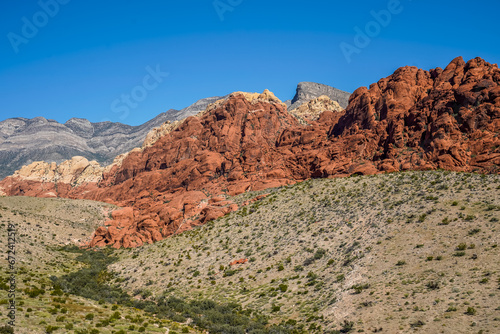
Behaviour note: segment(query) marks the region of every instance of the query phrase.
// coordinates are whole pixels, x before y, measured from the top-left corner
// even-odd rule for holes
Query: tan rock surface
[[[306,103],[295,109],[290,111],[290,113],[299,119],[303,123],[307,123],[307,121],[314,121],[318,120],[321,114],[326,111],[337,112],[342,112],[344,109],[340,106],[338,102],[331,100],[327,95],[323,95],[319,97],[314,99]]]
[[[172,121],[168,121],[164,123],[159,127],[155,128],[148,133],[142,146],[142,148],[149,147],[151,146],[162,137],[168,134],[174,130],[180,125],[182,121],[178,121],[170,122]]]

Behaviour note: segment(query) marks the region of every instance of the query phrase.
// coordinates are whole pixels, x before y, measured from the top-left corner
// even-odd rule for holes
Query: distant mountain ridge
[[[144,124],[137,126],[132,126],[116,122],[103,122],[93,123],[86,119],[80,118],[72,118],[63,124],[54,120],[38,117],[32,119],[22,118],[11,118],[0,122],[0,180],[24,166],[36,161],[55,162],[59,164],[76,156],[82,156],[89,160],[94,160],[103,165],[108,165],[112,163],[115,157],[131,150],[136,147],[141,147],[148,133],[153,129],[159,127],[166,122],[181,120],[205,110],[208,105],[228,96],[229,95],[204,98],[187,107],[180,110],[172,109],[160,114]],[[345,108],[350,94],[326,85],[308,82],[302,82],[298,84],[294,99],[286,102],[288,110],[292,110],[322,95],[328,96]]]
[[[0,122],[0,179],[9,175],[24,165],[37,161],[55,162],[59,164],[76,156],[83,156],[90,160],[95,160],[101,164],[106,165],[111,163],[115,157],[141,145],[149,131],[167,121],[179,120],[196,114],[205,109],[210,104],[223,97],[216,96],[202,99],[190,106],[180,110],[172,109],[160,114],[144,124],[137,126],[132,126],[115,122],[101,122],[93,123],[83,118],[72,118],[63,124],[54,120],[38,117],[32,119],[22,118],[11,118]]]

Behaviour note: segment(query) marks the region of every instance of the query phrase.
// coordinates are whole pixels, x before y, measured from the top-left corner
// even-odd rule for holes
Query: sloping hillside
[[[15,281],[16,320],[15,333],[24,334],[69,333],[113,333],[118,334],[146,332],[151,333],[164,333],[170,329],[170,333],[180,332],[197,333],[202,332],[170,320],[156,318],[138,309],[124,305],[115,305],[72,294],[66,294],[54,283],[53,278],[81,270],[92,270],[102,257],[99,252],[89,252],[83,255],[74,245],[89,237],[89,233],[102,223],[114,206],[102,203],[89,201],[60,199],[44,199],[24,197],[2,197],[0,201],[0,238],[4,254],[10,249],[14,260],[12,264],[15,272],[12,276],[6,256],[2,256],[0,263],[0,311],[2,318],[0,333],[6,333],[8,306],[11,299],[8,292],[11,288],[11,276]],[[11,235],[15,230],[15,243],[8,242],[7,237],[8,231]],[[86,290],[82,285],[79,290]],[[8,247],[10,243],[14,248]]]
[[[110,267],[117,273],[123,287],[138,298],[158,298],[162,296],[193,299],[202,298],[242,303],[246,308],[262,310],[277,322],[291,318],[298,321],[309,331],[321,333],[344,328],[344,321],[353,322],[354,332],[413,333],[417,328],[426,333],[496,333],[500,327],[499,278],[500,177],[496,175],[483,175],[437,171],[396,173],[383,175],[307,181],[295,185],[237,196],[234,200],[240,203],[258,195],[270,194],[265,198],[224,217],[192,230],[134,250],[119,250],[116,254],[121,259]],[[239,259],[242,264],[230,264]]]
[[[69,328],[105,333],[166,332],[197,332],[206,327],[212,333],[224,333],[230,328],[235,333],[244,333],[244,328],[254,328],[253,333],[267,333],[270,326],[280,324],[279,333],[332,333],[363,332],[412,333],[416,330],[426,333],[497,333],[500,327],[499,272],[500,176],[436,171],[427,171],[304,181],[293,185],[242,194],[228,199],[245,206],[235,212],[194,229],[136,249],[79,250],[65,245],[77,242],[104,220],[112,206],[89,201],[19,197],[0,198],[3,245],[6,245],[8,224],[15,224],[17,231],[17,333],[69,332]],[[8,287],[8,266],[4,257],[1,272],[0,301],[5,305]]]

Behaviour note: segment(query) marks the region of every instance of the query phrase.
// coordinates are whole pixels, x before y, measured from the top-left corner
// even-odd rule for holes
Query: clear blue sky
[[[214,7],[214,0],[130,0],[126,1],[62,0],[56,9],[53,4],[57,0],[25,1],[4,0],[0,4],[0,120],[13,117],[34,117],[41,116],[63,122],[72,117],[86,118],[94,122],[109,120],[134,125],[140,124],[171,108],[181,109],[201,98],[238,91],[260,92],[268,88],[284,101],[292,97],[299,81],[321,82],[351,92],[360,86],[366,86],[390,74],[400,66],[413,65],[426,69],[445,66],[458,55],[467,59],[479,56],[492,63],[500,62],[500,29],[498,25],[500,2],[496,0],[475,2],[459,1],[401,0],[399,6],[395,6],[394,0],[372,1],[217,0]],[[343,42],[357,48],[348,62],[341,48]],[[378,24],[370,12],[386,10],[391,6],[391,18],[382,15]],[[369,42],[355,39],[358,30],[372,35]],[[169,76],[148,77],[157,67]],[[40,3],[53,3],[43,11]]]

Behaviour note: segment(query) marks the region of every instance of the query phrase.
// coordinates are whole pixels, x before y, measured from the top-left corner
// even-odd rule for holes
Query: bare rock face
[[[206,101],[212,101],[212,103],[206,105],[206,110],[200,112],[192,116],[201,117],[205,111],[209,111],[221,106],[228,98],[237,94],[241,94],[249,101],[253,103],[258,101],[262,101],[282,103],[273,93],[266,89],[262,94],[257,93],[237,92],[226,96],[220,99],[206,99]],[[178,121],[173,121],[175,122],[168,121],[164,123],[160,126],[151,130],[147,135],[142,147],[149,147],[151,146],[162,137],[177,129],[183,120]]]
[[[36,194],[49,190],[62,197],[91,199],[117,204],[125,209],[113,213],[112,220],[95,232],[90,246],[137,247],[181,232],[236,210],[238,206],[227,199],[228,195],[280,186],[315,177],[333,177],[410,170],[438,169],[487,173],[500,173],[500,69],[477,57],[466,63],[458,57],[445,68],[426,71],[411,67],[404,67],[367,88],[363,87],[353,92],[347,109],[340,111],[323,96],[302,109],[313,110],[317,115],[305,125],[287,111],[286,106],[269,91],[262,93],[235,93],[208,106],[205,111],[166,129],[150,143],[119,158],[113,166],[105,169],[99,178],[88,176],[85,162],[78,159],[64,167],[34,166],[0,182],[0,191],[8,195]],[[44,174],[44,179],[30,179],[30,174]],[[60,180],[55,188],[54,178]],[[79,177],[68,177],[75,172]]]
[[[77,156],[65,161],[58,165],[54,162],[49,163],[42,161],[37,161],[23,167],[11,176],[4,179],[0,186],[0,196],[5,196],[8,194],[16,194],[35,197],[55,197],[84,198],[82,194],[97,190],[99,185],[104,186],[103,179],[103,174],[111,174],[119,168],[126,157],[131,153],[141,151],[141,149],[137,148],[131,151],[116,157],[112,164],[107,166],[101,166],[97,161],[88,161],[85,157]]]
[[[233,266],[241,264],[244,264],[248,262],[248,259],[237,259],[239,260],[235,260],[229,263],[231,264],[228,265]]]
[[[454,60],[443,70],[439,68],[427,72],[413,67],[404,67],[399,69],[391,76],[371,85],[370,89],[360,88],[354,92],[344,116],[332,128],[329,135],[342,138],[364,138],[359,143],[365,146],[366,153],[362,154],[379,170],[392,171],[414,169],[434,169],[439,168],[460,171],[498,172],[500,160],[499,150],[500,108],[498,96],[500,79],[500,73],[498,66],[490,64],[480,58],[472,59],[466,64],[460,56]]]
[[[289,111],[292,115],[299,119],[302,123],[306,124],[310,121],[314,121],[318,120],[321,114],[326,111],[337,112],[341,112],[344,110],[336,101],[332,101],[328,96],[323,95],[310,101],[293,110]]]
[[[2,188],[4,188],[3,193],[12,192],[27,196],[46,197],[59,197],[60,190],[57,189],[60,184],[64,188],[78,187],[82,189],[97,188],[97,184],[101,180],[104,169],[95,161],[88,161],[85,157],[75,156],[70,160],[63,162],[59,166],[55,163],[37,162],[24,166],[19,170],[15,172],[13,176],[5,179]],[[24,184],[21,188],[17,188],[20,183]]]
[[[162,125],[151,130],[147,135],[143,143],[142,147],[149,147],[151,146],[162,137],[168,134],[177,128],[181,123],[181,121],[175,121],[173,122],[169,121],[164,122]]]
[[[296,94],[292,100],[290,101],[290,105],[288,106],[288,110],[293,110],[298,108],[305,103],[308,103],[309,101],[319,97],[323,95],[328,96],[332,100],[337,102],[342,108],[346,108],[348,104],[350,93],[343,91],[327,85],[311,82],[302,82],[297,85]]]

